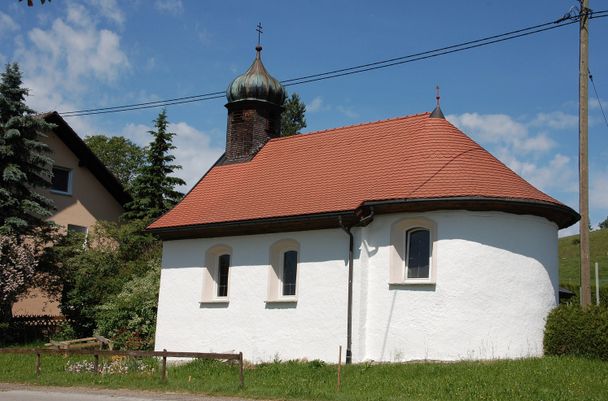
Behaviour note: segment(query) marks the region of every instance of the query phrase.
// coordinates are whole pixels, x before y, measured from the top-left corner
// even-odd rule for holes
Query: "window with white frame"
[[[232,250],[229,246],[223,245],[216,245],[208,249],[205,258],[205,264],[203,282],[202,303],[224,302],[228,302],[230,291],[230,271]]]
[[[436,225],[431,219],[421,218],[405,218],[394,223],[391,228],[390,266],[389,279],[389,284],[431,284],[436,282]]]
[[[300,250],[299,243],[291,239],[286,239],[275,242],[270,249],[270,265],[267,302],[296,302],[298,293],[299,260]]]

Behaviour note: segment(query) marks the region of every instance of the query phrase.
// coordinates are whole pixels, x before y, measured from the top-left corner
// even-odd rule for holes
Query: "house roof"
[[[122,205],[133,200],[118,180],[108,169],[63,118],[55,111],[43,113],[37,115],[37,117],[42,118],[47,122],[57,125],[53,131],[79,160],[79,165],[84,166],[89,170],[112,196]]]
[[[543,216],[554,222],[561,228],[571,225],[580,218],[575,211],[535,188],[446,120],[442,118],[429,118],[429,113],[415,115],[344,127],[295,136],[272,139],[248,162],[223,165],[216,163],[178,205],[150,225],[148,229],[168,239],[203,236],[215,236],[319,228],[339,227],[338,217],[354,222],[364,209],[373,207],[376,213],[449,209],[494,210]]]

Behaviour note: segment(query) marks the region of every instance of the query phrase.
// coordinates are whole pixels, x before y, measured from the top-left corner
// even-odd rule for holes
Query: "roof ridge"
[[[407,119],[417,117],[421,117],[425,115],[430,115],[430,112],[423,112],[414,114],[402,116],[388,118],[375,121],[367,122],[360,123],[342,126],[321,130],[308,132],[308,133],[297,134],[273,138],[268,142],[273,142],[292,139],[300,137],[307,137],[311,135],[321,134],[326,132],[365,126],[375,124]]]

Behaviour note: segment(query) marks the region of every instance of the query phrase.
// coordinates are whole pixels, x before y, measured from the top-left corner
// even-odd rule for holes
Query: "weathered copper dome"
[[[226,95],[228,102],[234,102],[242,100],[258,100],[265,101],[282,106],[286,96],[286,91],[279,81],[270,75],[265,68],[261,60],[261,53],[262,47],[258,45],[256,48],[256,59],[245,73],[235,78],[227,88]]]

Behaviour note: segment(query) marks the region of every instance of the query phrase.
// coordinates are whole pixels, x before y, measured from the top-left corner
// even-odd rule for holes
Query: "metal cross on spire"
[[[440,105],[440,88],[437,84],[436,89],[436,104],[438,108]]]
[[[263,28],[261,24],[261,22],[259,22],[256,27],[256,31],[258,32],[258,40],[257,45],[260,46],[261,39],[261,35],[263,32]]]

